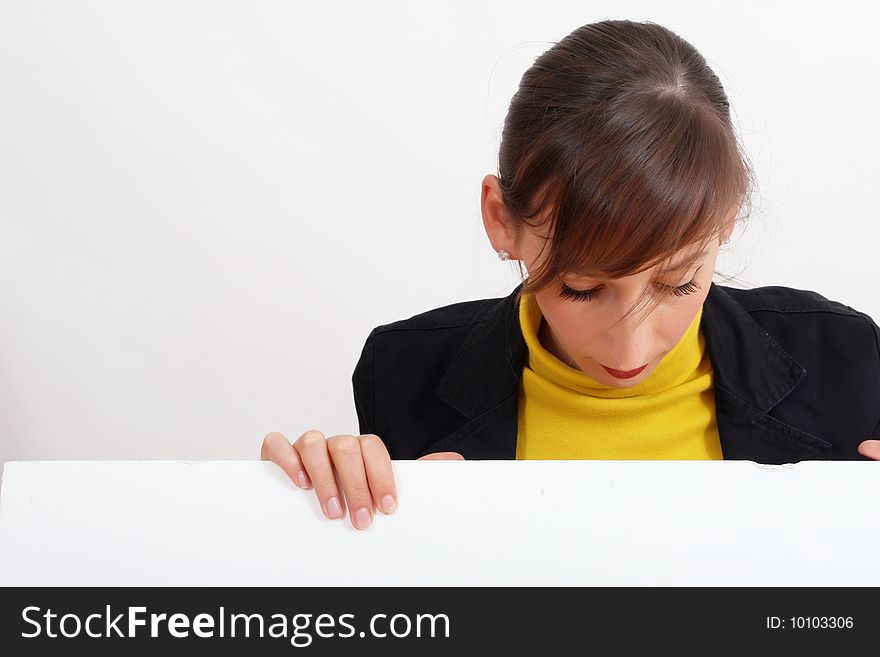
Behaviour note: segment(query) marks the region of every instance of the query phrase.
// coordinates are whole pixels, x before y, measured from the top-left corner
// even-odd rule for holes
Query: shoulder
[[[377,326],[373,330],[372,335],[381,335],[386,333],[406,331],[444,330],[461,328],[476,325],[492,305],[502,300],[500,297],[457,302],[421,312],[412,316]]]
[[[421,312],[412,316],[376,326],[368,335],[362,353],[376,349],[376,345],[393,346],[395,350],[415,350],[423,356],[427,355],[429,350],[434,353],[455,347],[493,307],[503,300],[503,298],[488,298],[453,303]]]
[[[486,298],[458,302],[430,309],[408,317],[376,326],[367,337],[365,348],[379,345],[399,352],[414,351],[423,358],[430,353],[439,356],[442,352],[452,349],[456,349],[472,329],[498,304],[504,301],[504,298]]]
[[[376,326],[368,335],[355,371],[355,379],[362,378],[367,368],[377,380],[385,380],[385,376],[414,381],[428,370],[438,377],[461,347],[469,334],[489,312],[506,299],[502,297],[462,301],[430,309],[408,317]]]
[[[764,311],[786,314],[797,313],[829,313],[871,321],[867,315],[839,301],[829,299],[816,291],[775,285],[743,289],[719,285],[718,287],[734,298],[749,313]]]
[[[749,289],[741,289],[718,286],[738,303],[747,314],[792,358],[809,372],[809,379],[817,386],[816,399],[830,399],[832,394],[842,394],[841,405],[846,400],[856,400],[869,406],[867,413],[876,418],[876,392],[880,387],[880,328],[871,316],[840,301],[829,298],[815,291],[782,286],[766,286]]]
[[[446,367],[465,341],[470,333],[504,298],[486,298],[453,303],[424,311],[409,317],[376,326],[367,338],[364,350],[382,354],[384,365],[400,372],[425,368],[439,370]]]
[[[779,333],[789,333],[793,336],[808,337],[817,330],[827,329],[825,333],[842,338],[860,336],[880,352],[880,329],[872,317],[838,300],[830,299],[816,291],[775,285],[744,289],[722,286],[717,286],[731,297],[756,321],[769,330],[774,329]]]
[[[853,458],[859,441],[869,437],[879,437],[880,424],[877,392],[880,388],[880,328],[869,315],[838,300],[830,299],[815,291],[782,286],[770,286],[742,289],[720,286],[773,341],[805,371],[794,393],[786,397],[775,413],[778,419],[810,427],[810,432],[838,446],[857,440],[831,458]]]

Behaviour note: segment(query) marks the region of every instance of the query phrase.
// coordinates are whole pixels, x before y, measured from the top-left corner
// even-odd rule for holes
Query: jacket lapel
[[[713,283],[706,300],[701,324],[712,363],[717,423],[724,459],[742,459],[765,463],[781,463],[820,458],[831,450],[832,444],[804,430],[771,417],[768,413],[795,388],[807,373],[806,369],[778,344],[728,292]]]
[[[712,282],[704,306],[701,325],[712,362],[717,423],[724,459],[745,459],[765,463],[780,463],[820,457],[831,449],[830,443],[768,415],[769,411],[795,388],[806,372],[727,292]],[[426,449],[423,454],[445,451],[458,451],[467,459],[515,459],[518,424],[518,408],[520,376],[527,357],[527,348],[519,325],[519,306],[515,298],[521,283],[506,297],[498,300],[471,331],[435,388],[436,395],[468,418],[467,422]]]

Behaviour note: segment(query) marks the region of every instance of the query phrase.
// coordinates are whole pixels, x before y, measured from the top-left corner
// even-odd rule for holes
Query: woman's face
[[[632,387],[644,381],[681,339],[698,312],[709,291],[722,235],[703,249],[701,245],[684,249],[668,260],[677,263],[696,253],[705,253],[690,268],[668,272],[661,280],[657,274],[658,266],[630,276],[614,279],[604,279],[568,274],[563,275],[558,286],[535,293],[535,298],[544,318],[539,338],[542,345],[562,361],[606,385],[621,388]],[[534,271],[545,238],[525,229],[518,244],[518,256],[523,260],[528,271]],[[647,286],[660,302],[646,318],[641,308],[633,312],[626,320],[618,321],[632,307]],[[597,289],[590,299],[559,296],[564,284],[573,291]],[[643,370],[631,378],[619,378],[606,371],[605,367],[625,372],[647,365]]]

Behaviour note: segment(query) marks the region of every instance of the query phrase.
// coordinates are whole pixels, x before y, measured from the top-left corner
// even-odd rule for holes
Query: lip
[[[625,371],[615,370],[607,367],[603,365],[602,366],[608,373],[616,378],[621,379],[627,379],[635,377],[639,374],[647,367],[647,362],[646,364],[637,369],[624,372]]]

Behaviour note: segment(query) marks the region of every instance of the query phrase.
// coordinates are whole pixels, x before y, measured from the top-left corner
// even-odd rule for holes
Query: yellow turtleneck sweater
[[[680,341],[661,361],[642,383],[628,388],[616,388],[597,381],[579,369],[574,369],[554,356],[539,342],[538,335],[543,316],[532,294],[523,294],[520,305],[520,324],[529,352],[520,383],[516,459],[556,459],[719,460],[723,458],[716,424],[712,366],[700,326],[702,307]]]

